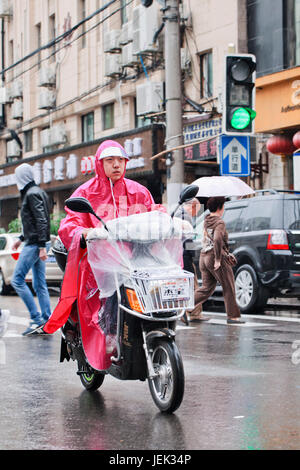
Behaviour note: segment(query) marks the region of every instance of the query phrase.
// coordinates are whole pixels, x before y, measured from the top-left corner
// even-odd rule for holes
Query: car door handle
[[[228,245],[233,245],[237,242],[234,240],[229,240],[228,243]]]

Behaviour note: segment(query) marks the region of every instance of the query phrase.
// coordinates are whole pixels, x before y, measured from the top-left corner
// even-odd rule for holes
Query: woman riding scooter
[[[68,251],[67,263],[59,302],[47,323],[43,327],[43,332],[50,334],[65,325],[70,316],[71,321],[78,322],[76,301],[80,318],[80,324],[83,346],[90,365],[99,370],[108,368],[110,361],[110,354],[99,354],[100,350],[107,350],[106,337],[99,324],[98,314],[101,307],[97,285],[86,257],[82,242],[87,235],[90,229],[101,225],[98,219],[91,214],[79,213],[66,209],[67,213],[66,218],[62,220],[59,231],[60,238]],[[71,197],[83,197],[89,200],[97,215],[104,221],[124,216],[155,210],[165,211],[162,205],[156,205],[148,189],[136,182],[125,178],[126,164],[129,159],[123,147],[117,142],[109,140],[102,143],[97,150],[95,158],[95,166],[96,176],[77,188]],[[77,273],[81,281],[77,283]],[[77,285],[81,286],[77,293]]]

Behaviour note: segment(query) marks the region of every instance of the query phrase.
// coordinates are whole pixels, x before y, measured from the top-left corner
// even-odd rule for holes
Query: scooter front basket
[[[178,311],[184,309],[192,309],[194,306],[194,275],[184,270],[178,270],[169,273],[163,277],[157,268],[152,270],[135,270],[130,277],[141,308],[144,314],[149,314],[163,312]]]

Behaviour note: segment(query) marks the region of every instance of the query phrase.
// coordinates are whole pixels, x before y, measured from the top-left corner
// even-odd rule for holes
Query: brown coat
[[[195,304],[201,304],[207,300],[213,293],[218,282],[222,285],[225,306],[228,318],[236,318],[240,317],[240,311],[235,299],[235,283],[232,268],[228,259],[228,236],[224,222],[220,217],[210,215],[206,217],[204,225],[205,237],[199,263],[202,279],[202,287],[195,290]],[[220,261],[220,266],[216,271],[214,268],[215,261]]]

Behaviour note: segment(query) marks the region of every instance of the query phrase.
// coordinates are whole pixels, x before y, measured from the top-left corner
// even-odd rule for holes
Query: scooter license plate
[[[189,298],[189,283],[188,279],[184,278],[185,279],[177,279],[173,281],[168,281],[163,283],[161,287],[161,292],[163,302],[164,301],[170,300],[187,299]]]

